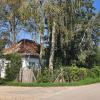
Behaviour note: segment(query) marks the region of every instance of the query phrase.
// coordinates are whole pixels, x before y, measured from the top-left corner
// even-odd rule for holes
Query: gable
[[[12,45],[8,48],[5,48],[3,51],[4,55],[15,53],[19,53],[21,55],[30,55],[39,56],[40,50],[40,45],[36,43],[33,41],[25,39],[24,39],[20,41],[19,42]]]

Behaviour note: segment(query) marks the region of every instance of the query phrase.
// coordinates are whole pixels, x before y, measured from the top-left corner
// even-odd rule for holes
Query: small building
[[[21,40],[18,42],[14,44],[13,44],[9,47],[4,49],[3,52],[4,55],[8,55],[13,53],[17,53],[20,54],[22,61],[22,68],[26,69],[32,67],[37,68],[35,69],[40,69],[39,58],[40,49],[40,45],[35,42],[31,40],[26,39],[22,39],[24,40]],[[1,71],[1,74],[3,73],[3,75],[0,76],[3,76],[4,79],[5,74],[4,76],[4,68],[3,70],[2,68],[3,72]],[[5,63],[8,61],[4,62]]]
[[[5,78],[5,68],[7,65],[8,64],[11,62],[7,60],[3,58],[4,59],[0,59],[0,73],[1,71],[0,76],[1,78]]]

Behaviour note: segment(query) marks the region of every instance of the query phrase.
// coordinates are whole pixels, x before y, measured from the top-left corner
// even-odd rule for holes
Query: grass
[[[4,84],[2,85],[11,86],[17,86],[30,87],[54,87],[67,86],[78,86],[87,85],[91,84],[98,83],[100,82],[100,78],[87,78],[87,79],[79,81],[79,82],[65,83],[19,83],[14,81],[12,82],[7,82]]]

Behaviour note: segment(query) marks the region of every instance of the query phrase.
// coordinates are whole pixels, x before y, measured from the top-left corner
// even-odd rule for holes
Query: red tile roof
[[[4,55],[15,53],[19,53],[21,55],[30,55],[39,56],[40,49],[40,45],[36,43],[31,40],[24,39],[20,41],[19,42],[12,45],[10,47],[3,50]]]

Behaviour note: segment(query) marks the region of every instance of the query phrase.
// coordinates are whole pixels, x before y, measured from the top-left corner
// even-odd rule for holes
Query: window
[[[35,67],[35,62],[29,62],[29,66],[28,67],[30,68]]]
[[[29,62],[29,66],[35,66],[35,62]]]

